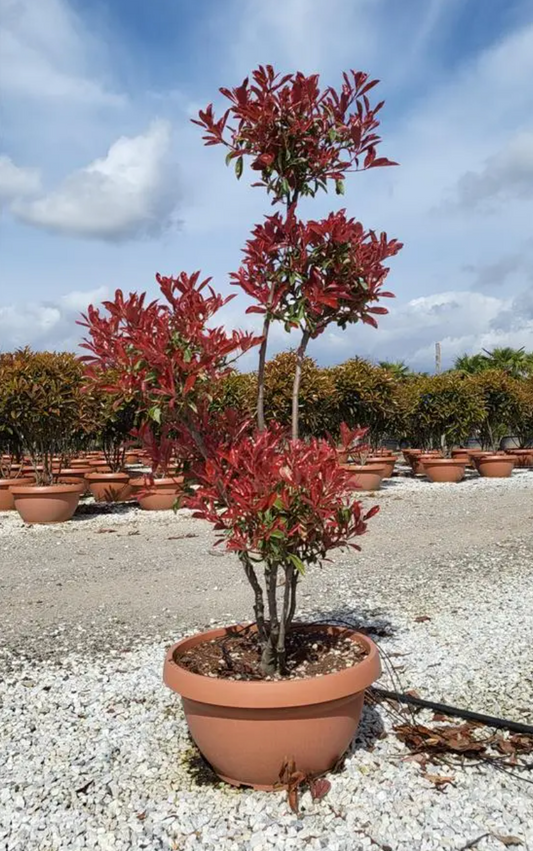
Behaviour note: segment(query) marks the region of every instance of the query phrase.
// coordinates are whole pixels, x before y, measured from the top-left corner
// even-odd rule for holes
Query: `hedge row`
[[[300,396],[302,434],[321,436],[338,434],[340,422],[368,427],[371,444],[378,446],[387,437],[422,447],[440,446],[443,440],[447,447],[462,444],[472,436],[477,436],[484,447],[496,448],[502,437],[512,433],[525,445],[533,436],[533,378],[514,378],[503,371],[487,370],[471,376],[457,369],[433,376],[414,374],[399,376],[392,371],[357,358],[351,359],[337,366],[321,369],[312,358],[306,358],[303,370]],[[294,353],[281,353],[268,363],[266,375],[266,408],[269,418],[288,426],[290,421],[292,377],[294,370]],[[253,416],[256,392],[255,374],[242,374],[235,372],[226,379],[220,398],[221,404],[238,408],[244,415]]]
[[[462,445],[470,436],[476,435],[484,447],[496,448],[504,435],[514,434],[524,446],[533,438],[533,377],[515,378],[504,371],[488,370],[472,375],[456,370],[433,376],[410,374],[403,376],[389,369],[355,358],[330,368],[320,368],[312,358],[304,361],[300,394],[302,436],[338,436],[341,422],[368,427],[370,442],[376,447],[386,438],[393,438],[413,446],[425,447]],[[115,399],[104,389],[110,376],[103,376],[101,389],[83,393],[84,371],[80,360],[70,353],[33,352],[26,350],[0,356],[0,453],[24,450],[36,455],[52,444],[56,453],[69,454],[90,445],[103,447],[108,454],[119,453],[137,420],[137,409],[133,399]],[[267,364],[265,393],[267,419],[289,427],[295,355],[289,351],[276,357]],[[254,417],[256,394],[256,375],[233,372],[221,384],[215,398],[215,406],[236,408],[244,417]]]

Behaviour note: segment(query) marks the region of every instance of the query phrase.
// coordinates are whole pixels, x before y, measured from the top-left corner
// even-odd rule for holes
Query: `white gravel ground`
[[[166,641],[149,638],[111,642],[107,653],[66,653],[62,643],[41,662],[16,652],[15,633],[9,632],[0,684],[0,850],[5,851],[179,851],[247,851],[327,849],[331,851],[457,851],[484,834],[492,834],[472,846],[482,851],[499,851],[506,847],[498,837],[516,837],[523,845],[506,846],[533,850],[533,784],[533,772],[521,772],[522,781],[489,766],[453,764],[428,769],[455,779],[440,791],[426,779],[391,730],[391,719],[383,706],[366,709],[359,735],[341,773],[329,776],[333,787],[325,799],[313,803],[306,792],[299,817],[290,812],[283,794],[236,790],[216,782],[200,764],[190,743],[178,698],[162,686],[161,673]],[[322,588],[321,594],[302,595],[302,615],[314,617],[333,613],[378,629],[380,646],[390,655],[403,688],[415,688],[422,696],[533,724],[533,525],[533,473],[518,472],[509,480],[469,480],[458,486],[395,479],[377,496],[383,509],[361,557],[342,554],[324,574],[310,580],[310,589]],[[167,536],[171,523],[186,531],[195,523],[184,513],[177,519],[129,510],[77,521],[65,531],[23,527],[14,516],[0,515],[3,550],[9,557],[0,570],[3,590],[13,594],[15,570],[29,576],[27,553],[42,553],[46,579],[35,575],[38,595],[45,595],[48,580],[70,570],[65,561],[52,565],[56,541],[77,542],[80,535],[99,551],[128,544],[127,566],[132,566],[134,546],[142,547],[145,532],[153,546],[161,531]],[[173,640],[206,622],[210,608],[186,613],[193,590],[185,571],[180,625],[168,638]],[[193,571],[213,541],[204,529],[198,541],[178,540]],[[224,583],[221,567],[233,577],[231,561],[213,559],[211,582]],[[74,609],[66,609],[64,628],[71,635],[81,628]],[[79,575],[87,606],[95,584]],[[130,527],[141,530],[139,536],[118,538]],[[97,530],[112,524],[116,534],[100,535]],[[129,579],[121,574],[111,574],[116,585]],[[418,720],[428,723],[432,715],[422,712]],[[9,601],[1,614],[7,620]]]

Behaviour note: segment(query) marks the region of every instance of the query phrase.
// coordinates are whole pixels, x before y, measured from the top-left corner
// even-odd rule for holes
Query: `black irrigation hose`
[[[487,726],[527,735],[533,735],[533,725],[526,724],[506,719],[499,718],[444,704],[426,700],[412,695],[383,689],[378,687],[372,687],[368,690],[370,695],[424,708],[428,708],[446,715],[479,722]]]

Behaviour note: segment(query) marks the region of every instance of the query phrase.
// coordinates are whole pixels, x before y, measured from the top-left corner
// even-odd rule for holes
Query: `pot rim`
[[[332,624],[305,624],[293,624],[308,630],[320,628],[339,633],[348,633],[351,638],[365,645],[369,652],[365,658],[349,668],[333,673],[305,679],[269,681],[242,681],[219,679],[193,673],[180,666],[175,660],[174,656],[199,644],[227,634],[232,627],[226,627],[195,634],[183,639],[171,646],[166,655],[163,674],[164,683],[186,699],[211,705],[255,709],[267,709],[310,705],[333,701],[363,691],[380,677],[381,669],[378,648],[369,637],[352,629]],[[254,625],[238,624],[240,628]]]
[[[363,465],[345,464],[339,465],[348,472],[352,473],[371,472],[369,473],[379,474],[381,470],[383,473],[386,469],[385,466],[377,462]]]
[[[50,494],[69,493],[80,493],[80,484],[54,484],[52,485],[43,486],[35,485],[23,485],[12,487],[11,491],[14,495],[25,496],[29,496],[34,495],[38,496]]]
[[[451,458],[431,458],[426,460],[422,461],[423,466],[439,465],[460,466],[466,466],[466,461],[461,459]]]
[[[159,487],[168,487],[166,488],[174,487],[179,488],[183,485],[184,477],[182,476],[170,477],[166,477],[154,480],[148,484],[144,482],[144,474],[142,474],[129,482],[135,488],[143,488],[147,490]]]
[[[112,479],[116,481],[120,481],[125,482],[129,481],[129,474],[124,472],[99,472],[96,471],[85,474],[85,478],[91,481],[95,481],[100,480],[108,481]]]

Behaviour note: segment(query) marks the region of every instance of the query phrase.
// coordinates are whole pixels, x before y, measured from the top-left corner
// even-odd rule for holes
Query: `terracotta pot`
[[[423,463],[424,459],[432,460],[433,459],[442,457],[442,453],[436,450],[425,453],[422,453],[411,458],[409,458],[409,462],[413,471],[414,475],[424,475],[425,471]]]
[[[74,484],[78,484],[82,486],[81,491],[83,493],[89,493],[89,484],[85,477],[88,473],[93,472],[93,468],[88,466],[82,467],[67,468],[60,471],[57,478],[59,482],[66,483],[72,482]]]
[[[181,695],[183,707],[191,735],[204,756],[221,779],[236,785],[246,785],[263,790],[272,790],[285,757],[294,758],[297,770],[316,775],[331,769],[349,746],[357,730],[363,705],[365,691],[381,674],[378,650],[369,637],[339,627],[323,626],[330,633],[342,633],[367,647],[369,655],[357,665],[334,674],[299,680],[240,682],[207,677],[189,672],[179,665],[179,655],[197,644],[226,635],[229,629],[218,629],[195,635],[177,643],[168,651],[164,665],[163,678],[166,685]]]
[[[515,460],[512,456],[506,455],[490,455],[484,455],[475,459],[475,464],[479,474],[483,477],[505,478],[510,477],[515,464]]]
[[[130,500],[133,496],[128,474],[124,472],[106,472],[96,471],[87,474],[85,478],[89,483],[89,488],[91,493],[94,497],[96,502],[116,503]]]
[[[24,522],[33,524],[65,522],[72,517],[77,507],[81,493],[80,486],[72,484],[56,484],[47,486],[28,485],[12,486],[11,491],[14,497],[15,507]]]
[[[458,459],[426,458],[423,462],[424,472],[430,481],[436,483],[458,483],[464,478],[465,472],[466,461]]]
[[[394,456],[382,455],[378,457],[371,457],[367,458],[367,464],[376,464],[379,466],[384,467],[385,470],[383,478],[389,478],[392,476],[396,462],[396,458]]]
[[[340,465],[345,469],[352,474],[349,482],[351,487],[355,490],[375,491],[381,488],[381,483],[386,471],[385,465],[381,464],[352,465],[352,464]]]
[[[522,468],[527,468],[533,466],[533,449],[516,449],[512,450],[506,450],[506,454],[516,459],[515,463],[515,467]]]
[[[145,484],[144,477],[140,477],[130,482],[134,496],[143,510],[169,510],[173,508],[179,494],[182,493],[183,477],[155,479],[152,484]]]
[[[15,510],[15,503],[11,488],[18,485],[28,485],[34,483],[34,478],[28,477],[21,477],[17,478],[0,478],[0,511]]]
[[[473,467],[472,459],[471,459],[469,451],[465,449],[454,449],[451,453],[451,458],[456,460],[460,460],[465,462],[465,466],[470,468]]]
[[[94,459],[96,460],[91,460],[90,464],[94,469],[94,471],[104,473],[112,472],[111,469],[106,460],[98,460]]]

